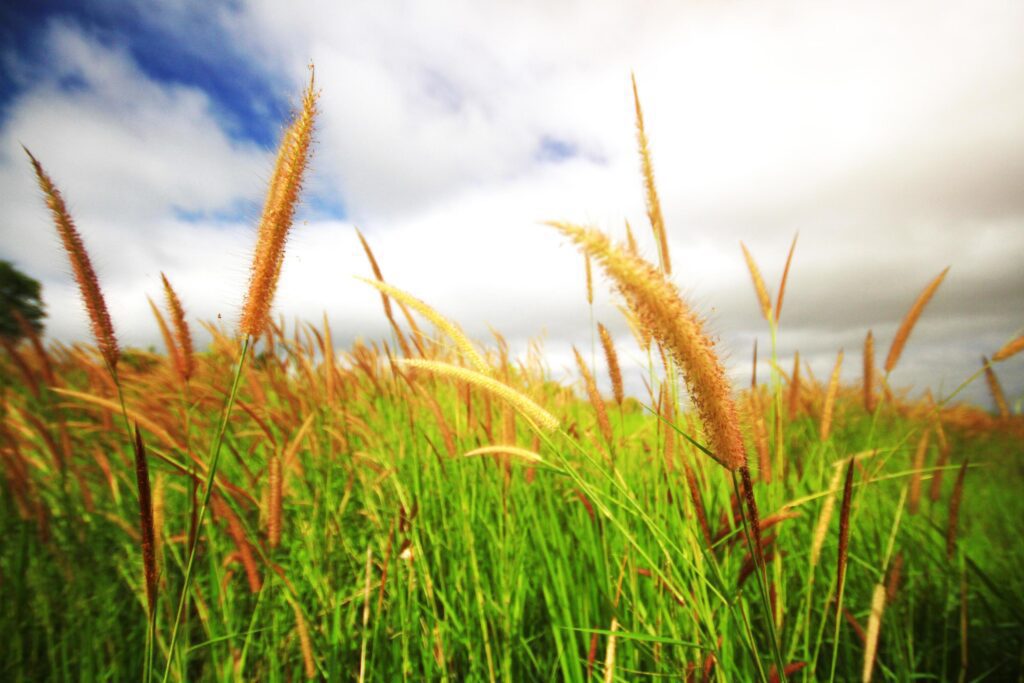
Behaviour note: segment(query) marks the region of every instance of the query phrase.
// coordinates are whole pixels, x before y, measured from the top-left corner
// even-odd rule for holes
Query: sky
[[[46,0],[0,4],[0,256],[42,282],[49,337],[66,341],[88,339],[86,316],[21,145],[30,148],[62,190],[98,271],[119,338],[129,346],[162,346],[145,296],[160,297],[160,272],[174,284],[191,318],[235,325],[243,297],[260,209],[280,134],[315,63],[320,109],[313,162],[280,279],[274,310],[289,320],[320,321],[326,313],[339,346],[388,336],[378,294],[352,276],[371,274],[354,228],[370,241],[386,279],[431,304],[486,346],[498,329],[518,352],[540,338],[555,376],[571,369],[571,344],[593,353],[592,319],[606,323],[616,337],[634,393],[642,396],[641,358],[607,279],[597,276],[593,314],[586,301],[583,258],[543,220],[567,220],[598,227],[621,240],[628,219],[650,259],[658,254],[647,223],[636,143],[630,73],[639,87],[678,288],[706,322],[737,385],[749,379],[754,339],[765,353],[770,341],[741,253],[741,240],[753,254],[774,294],[793,234],[799,233],[777,341],[784,368],[798,349],[818,378],[826,378],[840,349],[845,350],[844,379],[858,380],[864,335],[873,329],[880,362],[902,317],[926,283],[948,265],[949,275],[920,321],[892,378],[894,384],[947,395],[1024,324],[1024,2],[922,2],[533,2],[232,2],[112,0],[90,3]],[[1011,402],[1024,395],[1024,357],[996,366]],[[984,383],[976,382],[962,396],[989,406]]]

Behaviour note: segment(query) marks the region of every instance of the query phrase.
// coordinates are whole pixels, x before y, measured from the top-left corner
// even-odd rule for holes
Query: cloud
[[[884,345],[922,285],[948,264],[951,274],[916,330],[895,379],[925,387],[955,384],[1020,327],[1024,279],[1016,262],[1023,247],[1024,97],[1016,86],[1024,77],[1024,8],[1012,3],[974,3],[936,13],[928,3],[863,3],[854,8],[779,1],[755,7],[690,3],[591,3],[585,9],[541,3],[450,3],[440,6],[252,2],[204,14],[200,4],[184,2],[161,20],[162,31],[187,46],[199,16],[215,26],[196,39],[209,51],[211,33],[284,95],[299,93],[310,59],[316,63],[322,113],[305,218],[295,226],[277,300],[278,310],[313,321],[327,311],[339,340],[386,334],[377,296],[348,276],[368,271],[351,227],[358,223],[372,242],[388,279],[429,302],[484,340],[492,325],[520,345],[545,330],[550,359],[569,361],[568,344],[586,347],[590,334],[581,257],[538,221],[569,218],[620,234],[627,217],[651,255],[635,148],[630,70],[637,74],[680,288],[710,322],[737,377],[746,376],[753,337],[767,341],[737,242],[750,246],[770,282],[776,282],[793,232],[800,231],[780,338],[780,355],[799,349],[823,377],[839,347],[846,348],[848,377],[856,378],[855,354],[869,326]],[[65,321],[74,308],[60,259],[16,143],[29,143],[64,189],[103,272],[117,323],[140,340],[156,341],[140,292],[156,290],[157,271],[166,269],[194,315],[232,320],[242,293],[259,197],[270,166],[270,150],[237,134],[241,128],[203,88],[154,80],[123,45],[106,45],[72,22],[57,22],[46,33],[55,66],[9,105],[0,135],[0,189],[5,249],[46,280],[55,334],[82,336],[85,327]],[[599,282],[599,317],[629,341],[603,280]],[[1024,393],[1024,366],[1015,362],[999,368],[1010,395]]]

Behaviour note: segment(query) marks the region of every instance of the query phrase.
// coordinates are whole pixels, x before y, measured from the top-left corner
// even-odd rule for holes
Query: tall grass
[[[1019,462],[1024,424],[1008,407],[1000,417],[968,405],[912,399],[889,383],[911,333],[946,272],[926,287],[897,331],[875,396],[874,337],[868,332],[861,384],[841,382],[841,351],[827,384],[778,354],[779,319],[796,240],[791,243],[774,305],[752,253],[742,247],[771,342],[768,379],[740,391],[732,387],[708,326],[695,316],[672,279],[667,238],[634,81],[642,178],[659,264],[646,261],[630,229],[622,247],[592,228],[553,223],[588,259],[588,304],[602,272],[623,296],[625,314],[647,356],[648,401],[624,395],[620,358],[608,328],[597,324],[612,401],[599,391],[597,360],[574,354],[584,393],[555,381],[537,354],[517,361],[499,336],[489,349],[414,295],[387,284],[365,237],[359,235],[393,339],[336,349],[329,326],[275,324],[269,311],[312,140],[316,98],[312,82],[282,142],[261,222],[239,330],[207,325],[213,342],[194,349],[184,302],[163,277],[167,317],[153,306],[167,354],[119,348],[109,318],[89,295],[95,281],[83,243],[39,161],[31,159],[93,316],[97,353],[82,345],[8,344],[2,356],[0,624],[0,675],[5,680],[163,678],[167,680],[688,680],[907,680],[1019,676],[1024,619]],[[993,362],[1015,362],[1019,338],[992,354]],[[420,330],[410,309],[441,333]]]

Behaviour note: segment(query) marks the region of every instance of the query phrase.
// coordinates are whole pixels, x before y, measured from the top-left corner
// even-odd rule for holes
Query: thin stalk
[[[738,499],[744,528],[744,535],[757,569],[758,581],[762,606],[768,623],[772,654],[779,680],[783,683],[787,680],[785,673],[785,668],[778,642],[774,616],[772,612],[767,581],[766,568],[763,561],[762,549],[754,539],[754,532],[752,526],[755,522],[751,519],[744,505],[747,496],[740,489],[739,473],[733,471],[732,476],[734,488]],[[755,660],[763,679],[764,673],[760,658],[755,656]],[[750,486],[749,476],[744,486]],[[748,493],[753,496],[752,488]]]
[[[167,659],[162,681],[167,682],[174,656],[174,650],[184,609],[188,596],[199,537],[199,530],[202,526],[211,496],[222,445],[230,416],[237,394],[243,369],[252,339],[251,335],[247,335],[243,341],[240,358],[236,366],[229,395],[225,404],[216,436],[211,449],[207,476],[204,488],[203,500],[199,510],[196,524],[197,532],[192,541],[186,566],[183,585],[177,609],[168,650]]]

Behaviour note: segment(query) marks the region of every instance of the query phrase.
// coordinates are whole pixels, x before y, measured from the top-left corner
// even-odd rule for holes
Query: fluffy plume
[[[641,168],[644,181],[645,195],[648,216],[654,235],[657,240],[662,269],[667,274],[671,274],[671,264],[667,239],[660,202],[656,188],[648,141],[645,130],[644,121],[637,88],[635,76],[631,75],[636,116],[637,138],[641,162]]]
[[[966,457],[959,470],[958,474],[951,497],[949,507],[949,516],[947,528],[947,556],[951,561],[955,552],[958,527],[959,513],[962,500],[964,483],[966,473],[968,466],[968,460]]]
[[[613,434],[604,401],[598,390],[593,376],[579,352],[574,346],[573,351],[577,365],[583,378],[586,391],[590,402],[595,412],[599,428],[609,448],[612,448],[614,441]]]
[[[185,313],[179,298],[165,275],[161,273],[167,307],[171,315],[175,339],[177,343],[177,352],[174,359],[177,364],[176,368],[182,380],[186,382],[193,376],[195,369],[194,349],[190,330],[185,317]]]
[[[932,298],[949,270],[948,266],[926,286],[904,318],[892,342],[885,365],[885,373],[890,373],[896,365],[913,329],[926,306]]]
[[[772,315],[772,309],[769,294],[760,271],[752,256],[741,240],[740,244],[747,266],[751,276],[755,291],[761,310],[762,314],[766,321],[771,321]]]
[[[874,391],[874,338],[871,330],[869,330],[865,339],[863,353],[863,382],[864,404],[866,412],[873,413],[876,406],[876,399]]]
[[[386,293],[381,292],[381,297],[385,315],[395,332],[397,341],[405,357],[412,357],[412,354],[404,335],[394,318],[390,300]],[[369,244],[359,229],[356,227],[356,234],[363,248],[371,267],[373,273],[376,280],[383,282],[384,278],[378,263],[372,250]],[[419,331],[415,327],[415,323],[410,319],[410,325],[414,332]],[[403,311],[406,311],[403,306]]]
[[[798,350],[794,355],[794,361],[793,370],[791,375],[788,399],[788,416],[791,421],[794,418],[799,408],[800,392],[801,387],[800,374],[800,361]]]
[[[395,299],[416,311],[432,322],[439,330],[452,340],[463,355],[477,371],[486,374],[491,374],[491,369],[459,326],[447,319],[427,304],[398,288],[379,280],[372,280],[356,276],[357,279],[376,288],[383,294]]]
[[[837,559],[837,569],[836,574],[838,591],[843,591],[847,567],[849,535],[849,521],[852,496],[852,488],[854,473],[855,459],[851,458],[847,467],[845,478],[839,523],[839,533]]]
[[[840,349],[830,380],[824,401],[820,426],[820,437],[822,441],[827,440],[830,434],[835,399],[838,392],[841,368],[843,360],[843,351]]]
[[[607,365],[615,402],[621,407],[624,399],[623,381],[617,353],[611,336],[604,324],[598,323],[598,329]]]
[[[460,367],[441,362],[416,359],[406,359],[398,362],[403,366],[426,370],[436,374],[469,383],[506,401],[542,429],[548,432],[558,430],[559,424],[557,419],[530,399],[506,385],[486,375]]]
[[[39,162],[27,149],[23,148],[30,160],[35,172],[38,183],[44,194],[46,203],[51,212],[54,223],[63,246],[69,258],[73,273],[90,320],[91,331],[104,360],[111,370],[115,369],[120,355],[119,348],[112,324],[98,280],[83,242],[66,207],[62,196]]]
[[[1009,406],[999,379],[988,360],[983,355],[982,360],[986,381],[999,417],[1004,419],[1009,417],[1010,413]]]
[[[707,432],[715,458],[730,470],[737,470],[747,462],[736,408],[724,370],[713,347],[713,342],[704,331],[702,323],[683,301],[677,289],[664,275],[647,262],[612,244],[604,233],[565,223],[550,223],[599,263],[614,281],[645,329],[666,348],[683,370],[694,404]]]
[[[834,510],[835,497],[843,472],[837,467],[834,471],[828,487],[828,494],[824,501],[812,539],[811,554],[811,566],[817,566]]]
[[[993,362],[997,362],[1005,360],[1024,350],[1024,334],[1007,343],[996,352],[992,358]]]
[[[781,280],[777,297],[774,315],[774,319],[777,324],[781,314],[785,291],[792,259],[797,241],[798,237],[798,233],[796,233],[792,242],[788,253]]]
[[[533,451],[519,447],[503,445],[497,445],[478,448],[464,453],[464,457],[470,457],[482,455],[511,455],[532,463],[538,463],[543,462],[543,458]]]
[[[248,289],[243,308],[240,325],[243,334],[256,337],[263,333],[268,321],[270,308],[284,256],[285,243],[291,226],[311,150],[318,95],[314,89],[313,73],[311,68],[310,82],[304,95],[302,109],[286,131],[282,140],[260,222]]]
[[[919,508],[922,479],[922,470],[924,466],[925,459],[930,442],[930,430],[925,430],[918,443],[912,462],[912,467],[913,473],[910,480],[908,502],[908,511],[912,514],[916,514]]]

